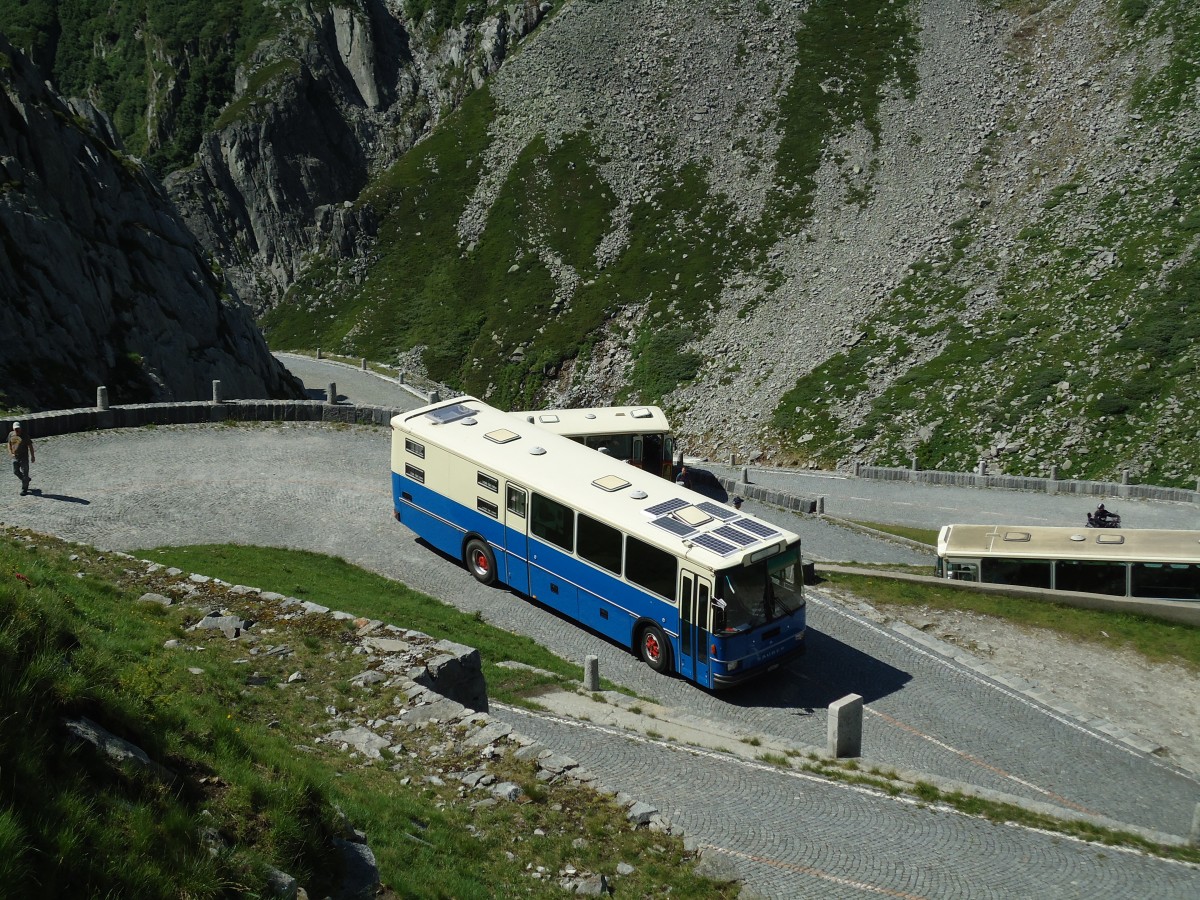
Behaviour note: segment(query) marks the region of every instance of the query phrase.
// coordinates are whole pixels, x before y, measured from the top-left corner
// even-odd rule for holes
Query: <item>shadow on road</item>
[[[66,495],[61,495],[49,493],[44,493],[39,489],[31,489],[30,494],[44,499],[86,505],[90,505],[90,501],[82,498]]]
[[[720,698],[738,706],[789,709],[802,714],[811,714],[850,694],[857,694],[863,697],[865,703],[872,703],[903,688],[913,676],[811,627],[807,633],[808,653],[778,670],[740,687],[720,692]]]

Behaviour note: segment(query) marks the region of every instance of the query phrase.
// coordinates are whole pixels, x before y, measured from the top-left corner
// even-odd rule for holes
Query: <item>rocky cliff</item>
[[[360,257],[376,227],[372,210],[352,206],[369,181],[402,156],[472,89],[479,86],[551,9],[550,2],[525,0],[499,5],[447,31],[436,30],[432,15],[415,24],[405,16],[405,4],[380,0],[356,0],[335,4],[307,1],[280,8],[281,29],[238,70],[235,96],[214,130],[205,136],[193,167],[170,174],[165,185],[191,228],[219,259],[242,297],[261,311],[285,293],[316,253],[343,260]]]
[[[42,75],[0,35],[0,407],[35,409],[95,404],[97,386],[107,385],[112,403],[210,398],[212,380],[219,379],[227,397],[300,397],[302,387],[271,356],[249,312],[212,267],[208,255],[183,223],[160,185],[116,146],[106,118],[82,102],[70,105],[48,88]]]

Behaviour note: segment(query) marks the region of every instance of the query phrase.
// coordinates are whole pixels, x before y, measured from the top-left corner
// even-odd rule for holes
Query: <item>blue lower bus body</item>
[[[693,628],[686,648],[681,641],[678,607],[579,559],[538,538],[510,528],[488,514],[464,506],[400,474],[392,472],[395,518],[435,548],[461,561],[467,535],[477,535],[487,542],[495,557],[498,582],[633,650],[636,631],[642,624],[651,622],[659,626],[671,645],[672,667],[678,674],[705,687],[730,687],[771,671],[804,651],[805,608],[750,632],[715,637],[706,630]]]

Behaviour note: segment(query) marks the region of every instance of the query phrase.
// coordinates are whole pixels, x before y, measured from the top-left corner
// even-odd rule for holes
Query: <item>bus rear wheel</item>
[[[661,673],[668,671],[670,664],[670,646],[667,641],[664,633],[657,625],[649,624],[642,630],[638,643],[641,658],[653,671]]]
[[[476,580],[485,585],[491,585],[497,580],[496,561],[493,551],[486,542],[478,538],[472,538],[465,544],[463,557],[466,567]]]

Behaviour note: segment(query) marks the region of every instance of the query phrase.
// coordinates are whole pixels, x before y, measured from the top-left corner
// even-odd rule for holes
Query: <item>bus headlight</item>
[[[740,660],[735,660],[727,662],[726,667],[728,672],[733,672],[740,668]]]

